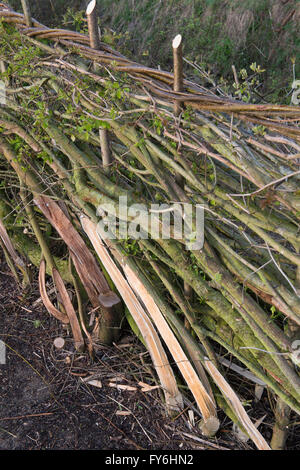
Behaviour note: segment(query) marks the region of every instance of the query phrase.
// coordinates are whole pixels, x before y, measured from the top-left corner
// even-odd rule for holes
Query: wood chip
[[[189,421],[192,427],[193,426],[194,428],[195,424],[194,413],[192,410],[188,410]]]
[[[54,345],[57,349],[61,349],[63,348],[65,344],[65,340],[61,337],[57,337],[57,339],[56,337],[53,343]]]
[[[157,389],[162,387],[159,385],[152,386],[147,384],[148,383],[139,382],[138,385],[142,387],[141,390],[141,391],[146,393]]]
[[[110,387],[115,388],[119,390],[133,391],[137,391],[137,388],[132,386],[120,384],[116,384],[116,383],[111,382],[107,385]]]
[[[110,382],[121,382],[125,380],[125,378],[122,374],[121,376],[117,376],[110,378]]]
[[[122,411],[118,410],[117,412],[116,410],[116,415],[121,416],[128,416],[132,414],[131,411]]]
[[[92,386],[99,388],[102,388],[102,382],[98,380],[92,380],[85,382]]]
[[[255,386],[255,397],[256,401],[260,401],[262,396],[265,389],[265,387],[261,385],[257,384]]]

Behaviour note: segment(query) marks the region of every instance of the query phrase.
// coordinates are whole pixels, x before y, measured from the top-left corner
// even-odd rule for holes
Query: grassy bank
[[[298,0],[224,0],[101,0],[98,7],[102,25],[123,34],[115,42],[117,47],[125,47],[127,52],[138,60],[153,66],[170,67],[170,57],[171,41],[178,32],[184,36],[184,52],[187,59],[194,61],[217,78],[225,77],[232,84],[232,65],[234,64],[238,72],[249,67],[253,63],[259,64],[265,71],[259,91],[268,101],[289,102],[292,81],[300,76],[299,60],[293,65],[294,60],[300,52],[299,28],[300,24],[300,8]],[[33,13],[47,24],[52,21],[61,21],[66,11],[66,3],[60,0],[30,1]],[[67,4],[76,11],[84,8],[88,1],[73,0]],[[9,2],[16,8],[20,8],[20,0]]]

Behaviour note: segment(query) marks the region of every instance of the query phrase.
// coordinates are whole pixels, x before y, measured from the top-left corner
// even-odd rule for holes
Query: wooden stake
[[[184,283],[184,291],[185,299],[189,302],[191,302],[193,298],[193,290],[191,286],[185,282]],[[184,321],[184,325],[186,328],[186,329],[190,331],[191,330],[191,326],[187,318],[185,316]]]
[[[109,169],[109,167],[112,162],[112,158],[109,146],[109,142],[108,131],[105,129],[100,129],[99,131],[102,160],[103,167],[107,172]]]
[[[30,9],[28,0],[21,0],[23,10],[26,24],[28,27],[32,27],[32,22]]]
[[[90,47],[99,50],[100,48],[100,40],[98,24],[96,10],[96,0],[92,0],[88,5],[86,11],[88,26],[90,42]],[[109,166],[112,162],[112,158],[109,146],[109,142],[108,131],[105,129],[100,129],[99,132],[100,143],[102,158],[102,163],[104,168],[108,170]]]
[[[89,35],[90,41],[90,47],[98,50],[100,47],[100,42],[98,24],[96,8],[96,0],[92,0],[88,5],[86,11],[88,26]]]
[[[172,44],[173,50],[173,57],[174,77],[174,81],[173,88],[175,92],[183,92],[183,66],[182,43],[182,37],[179,33],[173,40]],[[182,108],[182,102],[176,101],[174,104],[174,112],[175,116],[179,116]]]
[[[173,59],[174,77],[174,81],[173,88],[175,92],[183,92],[183,64],[182,41],[182,37],[179,33],[173,40],[172,44],[173,50]],[[184,290],[185,296],[187,300],[191,300],[193,292],[192,288],[186,283],[184,283]],[[174,113],[177,118],[182,110],[182,102],[178,101],[175,101],[174,106]],[[180,175],[176,175],[176,181],[179,186],[183,188],[184,186],[184,179]],[[185,321],[185,325],[189,330],[190,328],[188,321]]]
[[[232,65],[232,69],[233,73],[236,86],[236,87],[238,91],[238,96],[240,100],[242,97],[241,93],[239,89],[240,85],[238,78],[238,76],[236,70],[235,65]]]
[[[173,89],[175,92],[179,92],[183,91],[183,67],[182,44],[182,37],[179,33],[173,40],[172,44],[173,50],[173,60],[174,78]],[[182,109],[182,102],[178,101],[174,101],[174,113],[177,118],[180,114]],[[184,180],[182,176],[176,175],[175,181],[183,190],[184,186]]]

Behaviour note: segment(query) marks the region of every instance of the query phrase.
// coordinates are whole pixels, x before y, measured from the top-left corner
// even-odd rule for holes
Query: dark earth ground
[[[221,429],[215,439],[208,440],[201,435],[197,427],[198,416],[195,409],[195,426],[190,426],[187,408],[181,415],[173,419],[166,416],[158,389],[147,393],[142,392],[139,381],[155,386],[155,377],[148,353],[128,329],[118,344],[110,348],[98,345],[93,363],[87,354],[75,353],[71,337],[57,320],[49,316],[41,302],[35,303],[39,296],[37,285],[33,284],[31,293],[26,296],[18,286],[4,262],[0,260],[0,339],[6,343],[6,364],[0,365],[0,450],[32,450],[61,449],[134,450],[178,450],[253,449],[252,444],[239,442],[232,432],[232,423],[221,413]],[[269,410],[269,398],[265,392],[266,398],[262,399],[251,414],[252,419],[267,415],[260,430],[269,441],[271,434],[272,415]],[[291,431],[288,448],[293,449],[300,448],[296,433]],[[67,341],[63,350],[57,350],[52,343],[59,335]],[[85,380],[91,376],[102,383],[102,389],[89,385]],[[121,390],[111,387],[110,383],[132,386],[136,390]],[[245,396],[250,386],[246,382],[237,392]]]
[[[41,302],[33,304],[39,297],[38,286],[34,285],[31,293],[26,295],[19,289],[6,264],[1,262],[0,269],[0,339],[6,343],[6,364],[0,365],[0,450],[47,449],[103,449],[108,450],[165,449],[188,449],[230,447],[237,447],[236,443],[230,444],[226,435],[226,442],[221,438],[217,440],[198,442],[183,435],[183,431],[203,440],[198,431],[189,427],[186,412],[173,421],[165,416],[164,408],[157,389],[148,393],[142,393],[139,381],[155,384],[150,358],[143,346],[128,331],[116,347],[109,348],[98,345],[93,363],[87,354],[79,354],[74,352],[72,339],[57,320],[49,316]],[[67,342],[63,350],[56,349],[52,341],[59,336],[64,337]],[[102,389],[87,384],[84,379],[91,376],[102,383]],[[136,390],[118,390],[107,385],[112,383],[133,386]],[[128,412],[124,416],[117,413]]]

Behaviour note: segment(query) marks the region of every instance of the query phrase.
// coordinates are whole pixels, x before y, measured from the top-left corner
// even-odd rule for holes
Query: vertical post
[[[4,75],[6,72],[6,66],[4,61],[2,60],[0,60],[0,73]],[[9,79],[6,77],[4,80],[5,86],[8,87],[9,87]]]
[[[109,140],[108,133],[107,129],[99,129],[100,144],[102,157],[102,162],[104,170],[107,172],[109,171],[109,167],[112,162],[112,158],[109,146]]]
[[[173,40],[172,44],[173,50],[173,59],[174,77],[173,90],[176,92],[183,92],[183,64],[182,41],[182,37],[179,33]],[[184,281],[184,291],[185,297],[188,302],[192,300],[193,295],[193,291],[191,287]],[[176,100],[174,104],[174,113],[177,118],[182,110],[182,102]],[[184,187],[184,178],[179,175],[176,175],[175,180],[178,185],[183,189]],[[185,327],[189,329],[191,328],[187,320],[185,320]]]
[[[173,52],[173,67],[174,75],[173,90],[176,92],[183,92],[183,66],[182,43],[182,37],[179,33],[173,40],[172,44]],[[182,109],[182,102],[176,100],[174,103],[174,114],[177,118],[180,114]],[[184,179],[180,175],[176,175],[175,179],[177,184],[182,188],[184,187]]]
[[[100,41],[96,8],[96,0],[92,0],[88,5],[86,11],[88,26],[89,35],[90,41],[90,47],[99,51],[100,47]],[[108,172],[109,166],[112,162],[112,158],[109,146],[109,140],[108,133],[107,129],[99,129],[99,134],[102,159],[103,168]]]
[[[174,77],[174,81],[173,88],[175,92],[183,92],[183,65],[182,42],[182,37],[179,33],[173,40],[172,44],[173,50],[173,55]],[[174,103],[174,112],[175,116],[179,116],[182,108],[182,104],[179,100]]]
[[[100,42],[98,26],[96,7],[96,0],[92,0],[88,5],[86,11],[88,26],[89,35],[90,41],[90,47],[98,50],[100,47]]]
[[[238,91],[238,95],[239,99],[242,99],[242,96],[240,90],[239,91],[240,86],[237,73],[236,70],[235,65],[232,65],[232,69],[233,73],[236,86],[236,87]]]
[[[28,27],[32,27],[32,22],[30,9],[28,0],[21,0],[23,10],[26,24]]]

